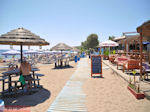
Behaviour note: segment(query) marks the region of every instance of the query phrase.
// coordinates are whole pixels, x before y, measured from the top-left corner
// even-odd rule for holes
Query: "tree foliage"
[[[88,36],[87,39],[87,46],[88,50],[90,48],[97,48],[95,47],[99,45],[98,37],[97,34],[92,34]]]
[[[97,34],[91,34],[87,37],[86,41],[85,41],[81,43],[82,49],[86,50],[90,48],[94,48],[92,49],[96,48],[97,45],[98,47],[99,43]]]
[[[115,36],[109,36],[109,40],[111,40],[115,39]]]

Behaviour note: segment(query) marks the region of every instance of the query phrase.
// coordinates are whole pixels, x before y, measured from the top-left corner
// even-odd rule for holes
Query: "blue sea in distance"
[[[12,57],[12,55],[2,55],[3,51],[4,52],[10,51],[8,49],[6,50],[0,50],[0,58],[7,59],[11,59]],[[20,55],[15,55],[15,58],[19,59],[20,57]],[[27,50],[22,51],[25,52]],[[19,51],[19,50],[18,49],[18,51]]]

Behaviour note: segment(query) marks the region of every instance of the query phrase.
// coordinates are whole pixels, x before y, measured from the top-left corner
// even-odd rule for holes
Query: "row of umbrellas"
[[[47,50],[43,51],[29,50],[27,52],[26,50],[23,54],[51,54],[64,53],[78,53],[74,51],[61,51],[63,52],[59,51],[51,51]],[[18,51],[13,49],[2,53],[2,55],[20,55],[21,53]]]
[[[9,32],[0,36],[0,44],[9,45],[20,45],[20,52],[19,52],[15,50],[11,50],[4,53],[2,54],[7,55],[12,55],[21,54],[21,59],[22,61],[23,53],[23,46],[38,46],[49,45],[49,43],[43,39],[28,30],[24,28],[17,28],[19,29],[12,30]],[[61,51],[61,53],[64,52],[69,52],[67,51],[63,51],[65,50],[69,50],[75,52],[79,52],[79,50],[77,48],[73,47],[71,47],[63,43],[60,43],[58,44],[50,49],[50,50],[54,50],[52,51],[46,51],[42,52],[40,53],[50,54],[50,53],[54,53],[56,51]],[[110,40],[100,43],[100,47],[107,47],[105,46],[109,47],[118,46],[118,43],[114,42]],[[40,52],[34,51],[35,50],[30,50],[24,53],[27,54],[35,54]]]
[[[7,33],[0,36],[0,44],[7,45],[20,45],[21,61],[22,63],[23,53],[23,46],[40,46],[49,45],[49,42],[46,41],[39,36],[24,28],[18,28],[13,30],[12,29],[9,33],[8,31]],[[62,52],[64,50],[72,50],[78,52],[78,49],[74,48],[71,47],[63,43],[59,43],[59,44],[55,46],[50,50],[60,50]],[[9,51],[11,52],[6,52],[6,54],[8,54],[13,52],[15,51]],[[51,51],[46,51],[47,53]],[[33,52],[32,50],[31,52]],[[17,54],[17,51],[16,52]]]

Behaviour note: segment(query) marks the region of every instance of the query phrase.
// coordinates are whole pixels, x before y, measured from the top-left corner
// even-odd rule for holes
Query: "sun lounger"
[[[148,80],[148,73],[150,73],[150,66],[147,64],[143,63],[142,65],[143,69],[144,79],[146,79],[145,77],[146,75]]]

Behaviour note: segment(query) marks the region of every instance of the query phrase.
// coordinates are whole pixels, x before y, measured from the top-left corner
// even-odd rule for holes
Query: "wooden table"
[[[58,57],[55,63],[55,68],[60,67],[66,66],[66,62],[63,66],[63,60],[65,60],[65,58],[67,63],[67,59],[69,59],[68,57],[60,57],[59,59]],[[69,66],[69,62],[68,60],[68,64]]]
[[[16,70],[12,70],[5,72],[2,73],[4,77],[8,77],[8,89],[9,93],[11,91],[12,83],[11,85],[12,77],[11,76],[15,74],[15,75],[20,73],[20,70],[18,69],[14,69]]]
[[[12,83],[11,85],[12,79],[12,75],[17,75],[15,76],[20,75],[20,69],[15,69],[10,71],[5,72],[1,73],[4,75],[2,76],[8,77],[8,91],[11,92],[11,91]],[[35,79],[35,75],[35,71],[39,71],[39,69],[37,68],[32,68],[31,73],[32,71],[33,78]],[[35,82],[35,80],[34,81],[34,87],[36,85]]]

